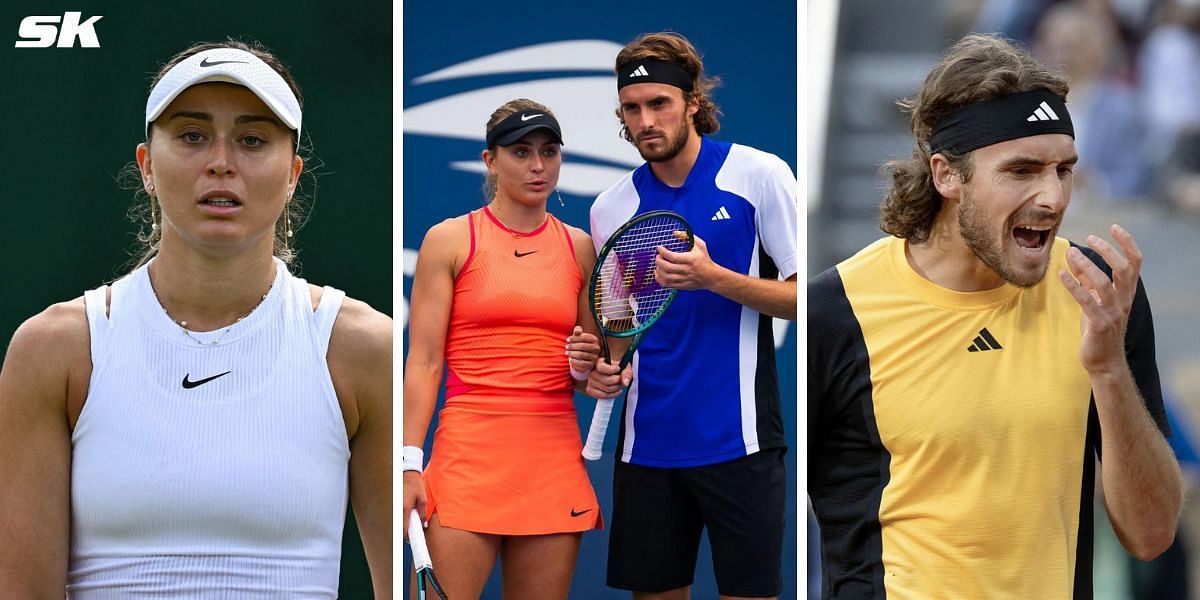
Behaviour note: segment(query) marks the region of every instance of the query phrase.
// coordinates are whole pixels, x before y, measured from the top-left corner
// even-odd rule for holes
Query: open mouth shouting
[[[1040,252],[1045,249],[1052,233],[1053,229],[1053,225],[1031,225],[1020,225],[1012,228],[1012,236],[1018,247],[1024,250],[1034,252]]]

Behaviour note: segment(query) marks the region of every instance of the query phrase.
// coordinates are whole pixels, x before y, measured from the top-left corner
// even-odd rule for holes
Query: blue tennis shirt
[[[628,463],[659,467],[688,467],[726,462],[764,449],[785,446],[776,371],[771,318],[707,290],[683,291],[647,335],[633,358],[634,377],[623,411],[618,442],[619,459]],[[792,277],[797,271],[797,182],[786,162],[773,155],[745,146],[703,139],[697,160],[682,187],[672,188],[658,180],[645,163],[600,195],[591,208],[591,234],[598,249],[625,222],[635,215],[654,210],[671,210],[682,215],[706,244],[713,261],[735,272],[768,279]]]

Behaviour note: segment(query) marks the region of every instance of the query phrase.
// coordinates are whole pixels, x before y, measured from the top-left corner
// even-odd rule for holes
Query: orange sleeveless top
[[[566,340],[577,321],[578,297],[584,283],[565,224],[549,214],[542,226],[528,233],[508,229],[485,207],[468,215],[472,241],[468,257],[456,279],[445,351],[447,367],[447,398],[472,392],[510,396],[571,396],[573,388],[565,352]]]

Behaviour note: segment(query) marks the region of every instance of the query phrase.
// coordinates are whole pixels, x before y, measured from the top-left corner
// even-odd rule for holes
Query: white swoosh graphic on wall
[[[486,87],[448,96],[405,109],[403,119],[404,133],[477,141],[483,150],[485,125],[495,108],[513,99],[528,98],[546,105],[553,111],[562,129],[565,145],[559,187],[563,192],[593,196],[608,188],[631,168],[641,164],[642,159],[633,146],[619,136],[620,126],[614,112],[618,102],[613,71],[613,62],[622,45],[606,40],[573,40],[527,46],[499,52],[453,65],[416,78],[414,84],[485,75],[563,70],[576,71],[598,71],[594,76],[547,77]],[[477,153],[451,163],[450,168],[463,171],[482,173],[483,168]],[[594,165],[572,161],[576,156],[604,162],[610,165]]]
[[[507,73],[565,70],[572,71],[599,71],[611,74],[615,67],[615,58],[623,46],[619,44],[603,40],[572,40],[534,45],[501,52],[460,63],[413,79],[411,83],[418,84],[474,76]]]
[[[618,103],[613,76],[597,77],[574,77],[545,79],[501,85],[465,92],[405,109],[403,115],[405,133],[431,135],[479,141],[483,143],[486,123],[492,112],[502,104],[516,98],[528,98],[543,104],[552,110],[562,129],[566,154],[593,158],[631,167],[641,164],[642,160],[634,147],[619,136],[620,125],[614,113]]]

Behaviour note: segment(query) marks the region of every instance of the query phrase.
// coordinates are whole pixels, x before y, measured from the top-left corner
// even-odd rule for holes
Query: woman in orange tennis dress
[[[585,279],[595,260],[590,236],[547,213],[546,200],[557,183],[561,162],[562,131],[549,108],[524,99],[507,102],[493,113],[486,127],[487,206],[431,227],[422,243],[412,289],[409,351],[405,373],[404,458],[404,516],[415,506],[428,522],[427,537],[431,557],[449,598],[478,598],[499,556],[505,598],[567,598],[582,531],[602,527],[601,512],[582,461],[580,434],[573,402],[574,380],[585,379],[600,350],[586,303]],[[446,395],[429,462],[422,474],[422,450],[445,364]]]

